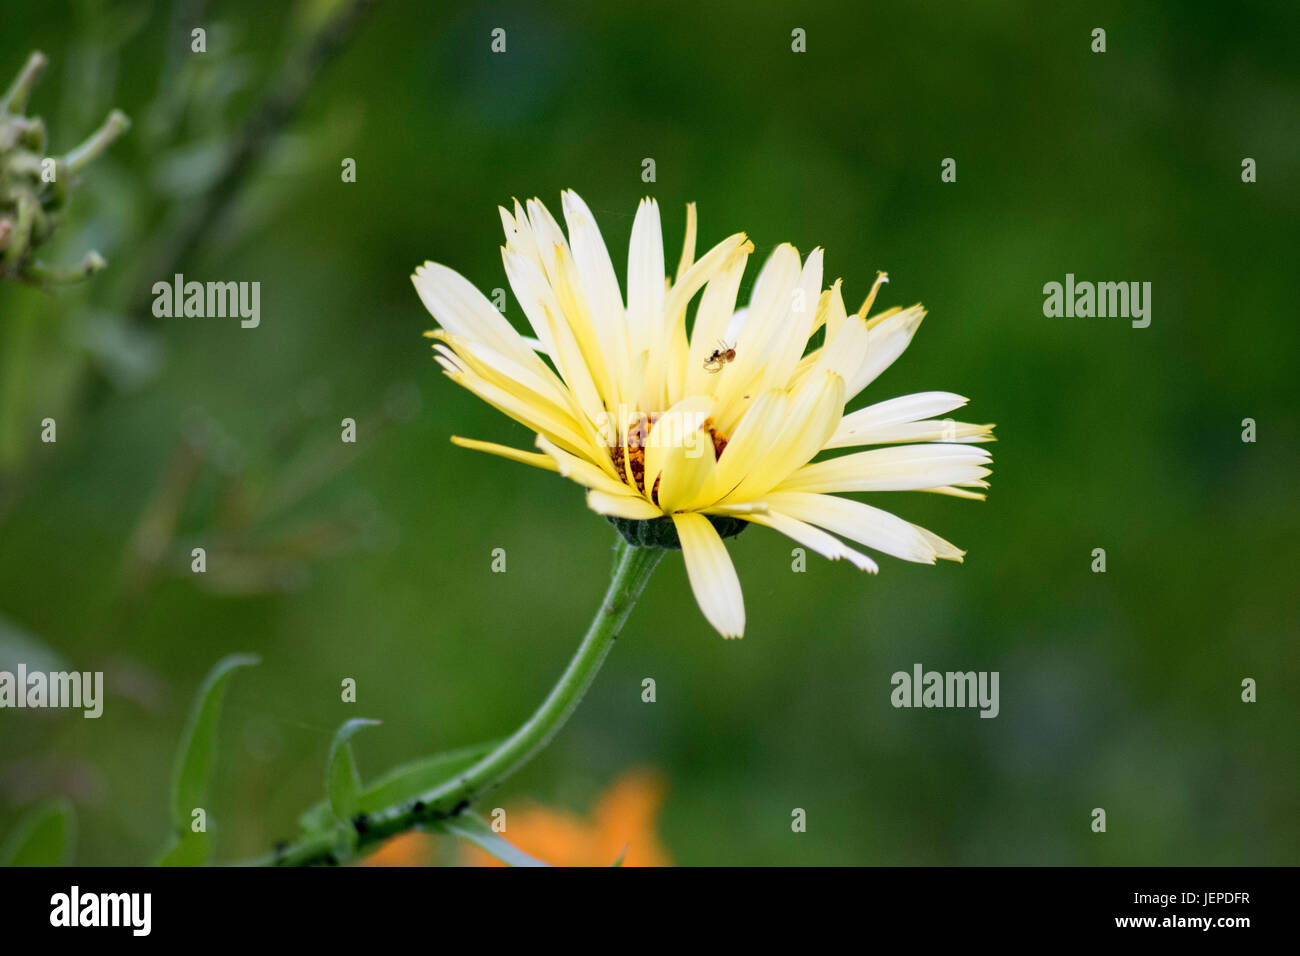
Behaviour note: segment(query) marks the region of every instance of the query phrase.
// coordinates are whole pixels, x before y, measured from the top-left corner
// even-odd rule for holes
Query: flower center
[[[622,481],[645,495],[645,461],[646,447],[649,442],[651,429],[661,416],[658,412],[642,416],[628,429],[626,449],[620,445],[608,446],[611,459]],[[720,458],[728,443],[727,437],[715,428],[713,418],[706,418],[697,430],[708,435],[716,462]],[[654,485],[650,492],[651,500],[658,504],[657,494],[660,478],[656,477]],[[693,436],[679,436],[687,441],[694,440]]]

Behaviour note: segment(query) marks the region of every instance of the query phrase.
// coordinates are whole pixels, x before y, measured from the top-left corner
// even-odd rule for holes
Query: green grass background
[[[228,229],[185,265],[186,278],[261,281],[262,327],[247,332],[225,319],[169,319],[143,332],[160,351],[156,374],[135,387],[68,390],[69,356],[85,349],[88,310],[115,270],[68,294],[0,286],[0,333],[24,358],[1,363],[8,420],[19,423],[0,528],[0,610],[10,647],[19,631],[75,668],[108,670],[110,697],[98,722],[67,713],[0,712],[0,833],[42,796],[70,795],[80,816],[80,863],[147,862],[164,841],[169,767],[193,689],[221,654],[255,650],[264,663],[231,683],[211,811],[223,860],[255,854],[292,832],[297,812],[320,797],[329,736],[349,716],[384,720],[356,741],[363,771],[499,735],[525,718],[563,667],[605,588],[613,532],[563,479],[450,446],[451,433],[528,446],[531,436],[441,376],[420,333],[432,326],[407,278],[426,257],[455,267],[486,290],[504,285],[496,204],[538,195],[558,214],[560,189],[575,187],[595,210],[621,275],[637,198],[656,195],[675,262],[687,200],[699,202],[701,247],[744,229],[762,257],[781,241],[826,248],[826,267],[856,306],[878,268],[890,271],[883,306],[923,301],[930,313],[907,353],[858,402],[936,388],[971,396],[967,420],[998,423],[991,496],[984,504],[913,493],[869,498],[969,549],[965,566],[922,567],[883,557],[877,578],[810,556],[806,574],[791,573],[791,542],[759,528],[730,543],[749,611],[745,639],[724,643],[698,614],[678,555],[665,560],[591,693],[563,734],[489,805],[533,800],[582,812],[623,769],[654,765],[670,783],[659,832],[679,864],[1297,864],[1297,498],[1295,223],[1300,204],[1294,4],[938,4],[385,4],[323,78]],[[255,541],[302,522],[360,522],[364,533],[314,550],[269,594],[215,594],[189,574],[184,551],[143,599],[123,611],[119,580],[128,540],[195,416],[217,423],[255,490],[286,481],[303,458],[275,441],[277,422],[297,409],[307,456],[336,449],[341,417],[359,420],[357,456],[281,515],[255,526]],[[107,62],[102,39],[140,8],[118,3],[6,8],[0,55],[4,79],[37,47],[54,63],[33,101],[65,149],[114,104],[139,118],[148,110],[168,29],[160,11]],[[113,237],[151,187],[139,141],[127,138],[86,179],[60,249],[70,259],[96,241],[118,263],[134,255]],[[208,53],[252,78],[229,105],[232,118],[256,101],[302,8],[215,2],[200,22],[223,27]],[[918,661],[928,668],[1001,672],[1001,715],[891,709],[889,675]],[[1153,323],[1043,317],[1042,285],[1076,278],[1153,283]],[[178,529],[185,541],[210,535],[220,473],[207,467]],[[420,400],[415,414],[378,430],[377,413],[394,394]],[[97,102],[69,95],[81,70],[94,70]],[[58,412],[58,444],[38,443],[39,419]],[[489,31],[507,28],[508,54],[489,53]],[[358,703],[339,702],[341,678],[358,680]],[[1243,677],[1259,681],[1259,703],[1240,702]],[[341,158],[357,159],[358,183],[340,182]],[[490,573],[491,549],[507,550],[508,573]],[[1090,832],[1092,808],[1107,809],[1108,833]],[[942,158],[957,159],[957,183],[939,181]],[[658,703],[641,703],[642,678],[657,680]],[[793,28],[807,30],[808,53],[790,52]],[[1089,571],[1095,547],[1107,549],[1107,574]],[[1240,181],[1245,156],[1258,161],[1258,183]],[[794,807],[807,809],[807,833],[790,832]],[[1107,53],[1089,52],[1096,26],[1108,32]],[[1241,442],[1243,418],[1258,421],[1258,442]],[[656,159],[657,183],[641,182],[642,158]]]

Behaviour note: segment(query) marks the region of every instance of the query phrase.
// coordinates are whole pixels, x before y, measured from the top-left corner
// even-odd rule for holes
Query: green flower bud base
[[[668,516],[645,520],[638,520],[609,516],[605,516],[626,542],[638,547],[654,549],[681,550],[681,544],[672,518]],[[723,539],[739,535],[750,523],[730,516],[705,515],[718,533]]]

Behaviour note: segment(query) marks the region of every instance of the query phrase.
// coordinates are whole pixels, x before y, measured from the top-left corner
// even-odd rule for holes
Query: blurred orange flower
[[[654,827],[667,789],[661,774],[645,767],[623,773],[598,799],[590,814],[585,818],[565,810],[558,810],[534,805],[507,812],[505,838],[522,851],[554,866],[609,866],[622,855],[624,866],[667,866],[671,863]],[[363,861],[362,865],[389,866],[428,866],[434,858],[434,837],[414,832],[396,836]],[[488,853],[469,844],[462,844],[461,858],[467,866],[504,866]]]
[[[392,838],[383,843],[378,850],[357,862],[361,866],[400,867],[414,867],[431,865],[434,857],[434,837],[426,833],[415,831],[409,831]]]

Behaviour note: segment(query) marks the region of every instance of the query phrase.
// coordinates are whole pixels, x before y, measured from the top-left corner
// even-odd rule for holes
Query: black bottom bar
[[[511,935],[523,941],[604,940],[607,945],[639,936],[647,941],[717,936],[732,943],[777,929],[808,933],[813,938],[842,929],[863,942],[902,935],[927,944],[946,939],[988,942],[1064,937],[1232,941],[1265,928],[1277,933],[1289,922],[1283,911],[1294,883],[1294,870],[1257,868],[916,868],[596,870],[412,869],[347,868],[326,870],[69,868],[0,870],[0,915],[6,944],[32,937],[133,940],[329,944],[437,929],[428,945],[481,933],[493,952]]]

